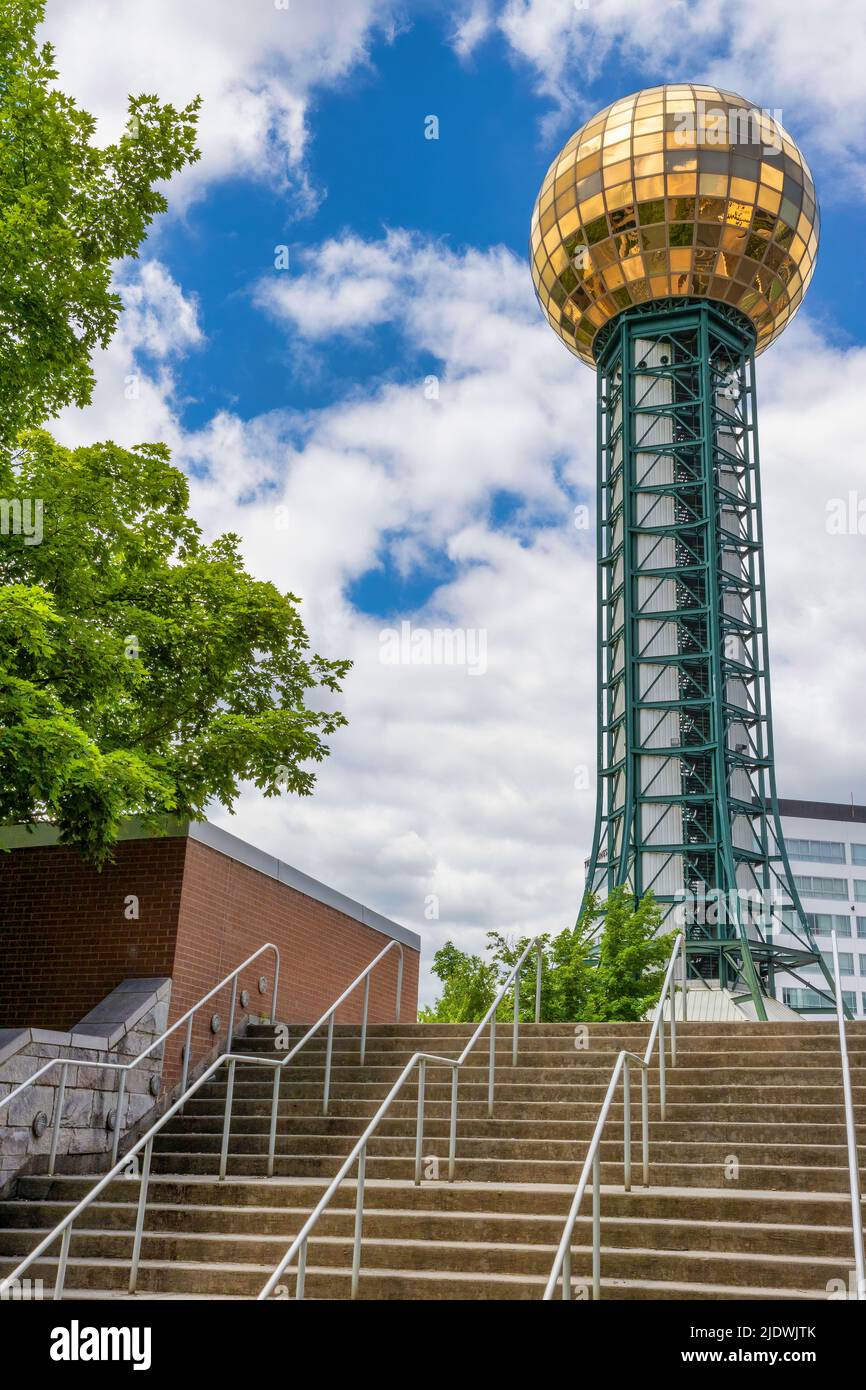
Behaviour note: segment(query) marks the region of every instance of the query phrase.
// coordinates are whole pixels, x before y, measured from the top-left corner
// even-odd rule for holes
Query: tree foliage
[[[310,766],[328,753],[324,738],[345,722],[332,701],[350,664],[311,655],[295,597],[245,573],[237,536],[226,534],[207,545],[188,511],[188,482],[159,444],[126,450],[108,443],[68,451],[43,432],[25,433],[13,458],[0,459],[0,494],[43,499],[42,544],[29,544],[25,533],[4,536],[0,557],[0,820],[6,823],[48,819],[97,861],[106,855],[123,818],[136,813],[150,819],[168,812],[197,819],[211,797],[231,807],[242,779],[251,779],[267,796],[311,790],[315,778]],[[309,709],[305,699],[321,686],[325,708]]]
[[[312,790],[315,764],[328,754],[325,739],[345,721],[333,703],[349,664],[312,655],[295,597],[251,577],[243,567],[238,537],[227,533],[207,545],[190,514],[187,481],[158,443],[123,449],[110,442],[69,450],[35,427],[69,403],[85,405],[93,388],[90,354],[111,339],[122,304],[111,288],[112,265],[135,254],[154,216],[167,206],[156,184],[195,159],[196,99],[180,111],[148,94],[130,98],[128,130],[114,144],[98,147],[93,118],[57,89],[52,49],[35,40],[44,7],[40,0],[7,0],[0,13],[0,534],[0,823],[49,820],[97,864],[108,854],[124,819],[136,814],[154,823],[166,813],[200,819],[209,800],[231,807],[243,780],[250,780],[268,796]]]
[[[442,995],[435,1005],[419,1010],[419,1021],[424,1022],[476,1022],[483,1018],[493,1001],[499,984],[499,972],[495,961],[485,961],[479,956],[463,952],[449,941],[435,952],[432,967],[433,972],[444,986]]]
[[[103,147],[94,144],[95,119],[54,86],[57,75],[51,45],[37,43],[36,30],[43,17],[44,0],[5,0],[0,10],[0,443],[12,443],[19,428],[39,425],[70,403],[82,406],[90,400],[94,379],[90,359],[93,349],[105,346],[114,331],[122,304],[111,288],[112,263],[135,254],[154,216],[166,209],[166,200],[155,184],[199,157],[194,143],[198,100],[179,110],[146,93],[129,99],[127,131],[116,141]]]
[[[641,1021],[658,1000],[670,951],[670,937],[659,932],[663,913],[650,892],[636,904],[626,884],[614,890],[603,903],[590,894],[575,926],[542,941],[541,1021]],[[449,942],[434,955],[433,971],[444,987],[441,997],[418,1016],[425,1022],[478,1022],[490,1007],[500,987],[527,946],[531,938],[511,940],[495,932],[488,932],[489,960],[467,954]],[[527,1022],[535,1018],[536,960],[534,953],[527,958],[519,982],[519,1014]],[[496,1012],[501,1021],[513,1021],[513,992],[509,990]]]

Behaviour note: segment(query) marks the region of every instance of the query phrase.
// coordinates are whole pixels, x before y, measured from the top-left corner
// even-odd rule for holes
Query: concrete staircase
[[[622,1106],[616,1107],[602,1149],[602,1294],[614,1299],[826,1299],[829,1280],[847,1281],[853,1265],[839,1054],[834,1022],[680,1024],[680,1065],[668,1071],[667,1117],[659,1119],[657,1074],[651,1079],[651,1189],[622,1190]],[[369,1299],[540,1299],[615,1057],[622,1046],[643,1051],[648,1025],[589,1025],[585,1048],[576,1046],[575,1025],[526,1025],[521,1028],[519,1066],[512,1068],[509,1030],[499,1029],[495,1119],[486,1118],[487,1042],[479,1043],[460,1079],[457,1182],[435,1178],[446,1166],[450,1081],[446,1070],[428,1069],[424,1183],[412,1184],[416,1085],[409,1084],[369,1147],[360,1296]],[[157,1138],[139,1281],[140,1297],[255,1297],[408,1057],[419,1048],[457,1056],[471,1027],[405,1024],[370,1027],[365,1065],[358,1066],[358,1029],[336,1028],[330,1114],[321,1116],[324,1040],[312,1043],[287,1070],[282,1087],[275,1178],[265,1178],[272,1071],[253,1065],[237,1069],[228,1179],[216,1180],[225,1090],[223,1078],[204,1087]],[[103,1298],[124,1295],[139,1183],[120,1179],[82,1215],[72,1238],[66,1297]],[[6,1274],[92,1185],[92,1177],[22,1177],[14,1199],[0,1203],[0,1274]],[[348,1297],[355,1186],[349,1179],[318,1226],[308,1252],[307,1297]],[[866,1135],[866,1024],[848,1025],[857,1129]],[[590,1279],[590,1197],[576,1228],[573,1276]],[[273,1052],[274,1029],[261,1026],[237,1046],[250,1054]],[[44,1258],[28,1275],[53,1282],[57,1259]],[[639,1156],[639,1114],[634,1104],[634,1158]]]

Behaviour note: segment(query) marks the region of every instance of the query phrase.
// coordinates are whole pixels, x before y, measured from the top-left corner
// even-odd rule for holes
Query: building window
[[[854,879],[854,898],[861,901],[866,901],[866,880]]]
[[[839,937],[851,937],[852,933],[851,920],[843,914],[837,914],[806,912],[805,917],[807,924],[815,936],[829,936],[834,929]],[[783,909],[781,914],[785,927],[796,934],[800,929],[798,917],[794,909]],[[866,918],[862,918],[863,931],[858,934],[866,936]]]
[[[859,974],[862,976],[866,976],[866,955],[860,954],[859,957]]]
[[[857,929],[857,935],[862,938],[866,938],[866,917],[857,915],[856,919]]]
[[[846,879],[831,877],[794,875],[794,884],[801,894],[808,897],[834,898],[843,899],[848,898],[848,885]],[[862,896],[866,901],[866,881],[854,881],[862,883],[863,892]]]
[[[785,842],[789,857],[799,860],[807,860],[838,864],[844,864],[846,860],[844,842],[838,842],[808,839],[789,839],[786,835]],[[863,846],[864,858],[860,861],[853,861],[866,864],[866,846]]]
[[[854,960],[853,953],[839,951],[839,965],[841,974],[854,974]],[[822,951],[821,954],[832,976],[833,972],[833,958],[832,951]]]
[[[802,988],[783,987],[782,994],[784,1003],[793,1009],[806,1010],[826,1010],[832,1007],[829,1000],[814,990]],[[856,991],[843,991],[843,1000],[852,1012],[856,1012],[857,1002]]]
[[[851,848],[852,863],[856,865],[866,866],[866,845],[860,844],[852,843]]]

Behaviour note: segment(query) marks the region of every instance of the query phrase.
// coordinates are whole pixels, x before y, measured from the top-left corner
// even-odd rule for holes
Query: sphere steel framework
[[[618,101],[598,114],[571,137],[548,170],[531,219],[531,268],[538,296],[552,327],[571,350],[592,366],[594,339],[601,328],[622,310],[669,296],[699,296],[738,308],[755,325],[757,353],[775,339],[798,308],[813,272],[819,229],[815,190],[807,163],[782,126],[737,95],[709,87],[682,85],[649,89]]]
[[[568,348],[598,371],[598,802],[586,888],[603,896],[625,881],[638,897],[651,889],[668,917],[685,923],[690,971],[735,990],[763,1020],[778,971],[815,988],[799,971],[817,963],[831,989],[832,979],[805,919],[785,852],[774,781],[753,356],[774,340],[797,310],[814,269],[819,216],[810,172],[799,150],[778,122],[729,91],[683,84],[649,89],[612,104],[574,134],[550,166],[532,216],[531,270],[543,311]],[[798,945],[779,945],[776,928],[792,931]]]

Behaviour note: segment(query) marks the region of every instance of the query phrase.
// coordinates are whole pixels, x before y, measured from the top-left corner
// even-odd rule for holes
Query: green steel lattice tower
[[[596,369],[598,390],[598,793],[587,886],[602,897],[623,882],[638,896],[651,889],[672,923],[685,923],[690,972],[729,987],[763,1019],[780,970],[815,988],[797,972],[814,963],[833,981],[810,932],[790,871],[780,825],[774,775],[753,356],[779,334],[803,298],[817,251],[818,213],[809,168],[783,128],[732,93],[699,86],[653,88],[612,105],[576,132],[551,165],[532,218],[532,275],[548,320],[569,348]],[[775,928],[785,923],[798,945],[779,945]]]

